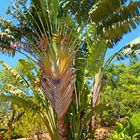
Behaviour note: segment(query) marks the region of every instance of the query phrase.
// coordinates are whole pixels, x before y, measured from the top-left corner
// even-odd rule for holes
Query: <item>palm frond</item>
[[[64,11],[68,12],[67,11],[73,15],[75,15],[75,19],[78,24],[82,24],[88,20],[89,18],[89,14],[88,14],[93,5],[96,3],[96,0],[75,0],[77,1],[73,0],[65,0],[61,2],[61,4],[64,10]]]
[[[105,68],[106,67],[111,63],[114,58],[115,60],[115,58],[119,60],[123,60],[127,58],[135,58],[140,55],[140,37],[136,38],[136,39],[132,41],[128,44],[122,48],[117,52],[108,58],[108,59],[105,64]]]
[[[0,63],[12,76],[13,74],[13,78],[14,76],[16,80],[20,82],[18,83],[24,84],[22,85],[28,87],[29,85],[27,81],[27,80],[24,79],[16,70],[12,68],[8,65],[2,61],[0,61]]]
[[[107,47],[105,41],[98,41],[93,44],[92,45],[92,46],[89,51],[88,62],[88,68],[90,76],[92,76],[96,74],[97,72],[98,74],[99,69],[103,66],[105,54],[106,54]]]
[[[116,55],[116,57],[118,60],[122,60],[126,58],[134,58],[138,56],[139,54],[140,56],[140,37],[137,38],[128,44],[123,48],[119,51],[118,55]]]
[[[104,0],[102,1],[97,2],[97,4],[93,5],[93,7],[90,12],[90,16],[93,22],[95,22],[97,25],[97,33],[96,31],[97,36],[101,39],[104,39],[108,41],[108,44],[114,45],[114,43],[118,42],[122,37],[125,34],[132,31],[132,29],[135,29],[140,22],[140,14],[139,12],[140,2],[130,2],[127,6],[126,1],[116,0],[118,1],[108,0]]]
[[[111,15],[112,15],[113,12],[118,10],[120,7],[121,6],[125,4],[125,2],[129,1],[127,0],[114,0],[116,1],[110,0],[98,0],[93,6],[90,11],[89,13],[91,17],[93,22],[99,23],[99,22],[107,17],[107,18]]]

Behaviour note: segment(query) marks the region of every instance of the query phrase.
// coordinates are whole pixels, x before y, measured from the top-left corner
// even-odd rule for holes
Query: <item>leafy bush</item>
[[[138,113],[133,115],[130,120],[133,125],[134,125],[136,130],[140,130],[140,112],[138,112]]]
[[[136,61],[132,61],[130,64],[130,65],[121,64],[117,65],[118,64],[113,64],[106,70],[105,77],[103,83],[102,91],[101,96],[101,103],[110,104],[111,108],[110,110],[102,112],[102,113],[99,118],[98,122],[102,124],[103,125],[110,125],[110,126],[114,125],[115,122],[122,118],[125,118],[126,116],[130,118],[134,114],[140,111],[139,109],[140,107],[140,100],[139,95],[140,97],[140,90],[139,92],[140,86],[140,73],[139,69],[140,67],[140,63]]]
[[[139,140],[140,138],[140,118],[139,120],[140,116],[140,112],[138,113],[133,115],[130,119],[126,119],[126,122],[124,124],[119,122],[116,122],[116,125],[112,134],[109,138],[106,139],[109,140]]]

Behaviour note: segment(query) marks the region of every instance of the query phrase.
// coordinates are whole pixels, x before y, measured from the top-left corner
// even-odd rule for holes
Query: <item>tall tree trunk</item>
[[[12,115],[8,121],[8,125],[7,123],[8,129],[8,140],[11,140],[11,134],[12,124],[15,118],[15,114],[16,112],[15,107],[13,107],[12,114]]]
[[[94,82],[92,96],[92,107],[96,107],[99,103],[100,99],[100,94],[102,83],[103,78],[103,74],[104,74],[102,69],[101,68],[97,74],[96,74],[94,78]],[[94,127],[96,126],[96,118],[97,114],[95,112],[95,114],[92,118],[89,125],[89,130],[91,131],[93,128]]]
[[[11,128],[12,128],[11,124],[8,124],[8,140],[11,140]]]
[[[42,139],[42,135],[39,131],[36,135],[37,136],[37,140],[41,140]]]

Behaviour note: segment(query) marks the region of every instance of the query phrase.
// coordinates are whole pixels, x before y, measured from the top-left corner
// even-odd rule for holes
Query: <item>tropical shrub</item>
[[[123,119],[123,123],[117,122],[116,121],[115,129],[114,127],[113,132],[109,138],[106,139],[109,140],[122,140],[120,139],[125,140],[139,140],[140,138],[140,124],[139,126],[140,122],[139,118],[140,116],[140,112],[137,112],[139,113],[133,115],[129,120],[128,118],[124,120]]]
[[[2,115],[7,117],[1,117],[4,119],[8,119],[8,115],[8,114],[13,111],[7,107],[14,106],[16,105],[18,110],[22,109],[23,113],[26,114],[24,119],[21,119],[21,120],[11,117],[12,118],[13,126],[15,131],[20,128],[18,125],[23,121],[27,122],[25,127],[29,128],[28,130],[32,129],[35,131],[34,132],[38,130],[33,128],[36,127],[42,122],[41,128],[43,127],[45,131],[48,131],[51,137],[57,137],[57,132],[52,132],[57,130],[56,129],[56,125],[54,117],[55,117],[54,114],[53,110],[48,101],[44,96],[41,89],[40,90],[39,79],[40,75],[38,72],[38,68],[35,64],[31,62],[26,60],[20,59],[17,66],[14,68],[10,67],[10,66],[3,62],[1,62],[1,64],[4,68],[5,69],[0,71],[0,85],[1,89],[0,94],[0,100],[4,107]],[[27,137],[27,131],[22,131],[24,136],[26,135]],[[34,117],[36,117],[40,119],[41,120],[36,119],[36,122]],[[27,114],[30,112],[30,116],[29,114],[27,120]],[[7,102],[8,106],[4,106]],[[5,114],[7,109],[7,115],[4,114],[5,111]],[[14,120],[17,120],[16,125]],[[26,125],[29,123],[30,122],[30,125]],[[32,124],[36,124],[35,126]],[[28,119],[29,120],[31,121],[27,121]],[[17,127],[19,128],[15,129]],[[35,122],[32,121],[34,120]],[[38,125],[37,124],[38,121]]]
[[[139,90],[140,86],[140,80],[139,76],[140,76],[139,70],[140,64],[138,61],[134,60],[135,61],[131,61],[129,65],[121,64],[113,64],[106,70],[104,78],[102,90],[101,95],[101,103],[109,104],[111,108],[110,110],[106,111],[99,115],[101,116],[99,121],[102,122],[102,125],[108,125],[110,126],[114,124],[115,122],[116,121],[127,116],[128,117],[130,118],[134,114],[138,112],[139,112],[140,102],[139,98],[140,94]]]

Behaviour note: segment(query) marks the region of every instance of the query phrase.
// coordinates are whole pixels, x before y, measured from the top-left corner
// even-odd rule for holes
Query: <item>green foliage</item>
[[[22,134],[24,137],[28,137],[32,138],[34,135],[47,132],[46,127],[43,121],[41,120],[43,119],[40,119],[39,115],[32,112],[26,112],[28,113],[24,114],[24,116],[17,122],[16,123],[14,126],[14,133],[18,134]]]
[[[12,139],[16,139],[25,137],[23,129],[22,131],[14,128],[11,130],[11,135]],[[3,138],[6,140],[8,139],[8,132],[6,132],[3,134]]]
[[[0,106],[0,131],[1,129],[0,133],[6,140],[8,136],[8,130],[10,127],[11,133],[11,137],[14,138],[22,136],[23,133],[16,133],[15,130],[15,126],[16,122],[17,122],[21,119],[24,114],[25,110],[24,112],[23,108],[18,108],[15,104],[11,104],[11,102],[2,102],[4,101],[0,98],[1,103]]]
[[[36,62],[39,66],[40,70],[35,69],[32,67],[32,63],[25,62],[23,59],[19,61],[20,68],[16,69],[20,71],[17,73],[9,67],[5,65],[7,71],[11,74],[10,79],[14,75],[17,81],[14,84],[13,80],[3,81],[3,85],[8,85],[4,88],[2,88],[2,92],[6,93],[3,97],[3,99],[18,103],[18,105],[24,105],[27,109],[30,105],[31,109],[41,113],[48,128],[52,133],[52,139],[57,139],[55,117],[53,113],[51,113],[49,122],[47,117],[49,102],[43,94],[40,87],[40,81],[43,76],[49,81],[54,80],[48,88],[46,83],[46,89],[45,95],[49,98],[56,91],[56,81],[62,81],[62,85],[64,85],[63,81],[64,79],[62,75],[65,77],[65,70],[71,68],[71,64],[75,57],[76,79],[75,86],[74,95],[74,99],[69,111],[74,117],[70,116],[66,117],[69,125],[71,121],[70,134],[73,138],[79,139],[82,137],[86,137],[87,133],[86,127],[93,112],[90,108],[91,100],[89,100],[91,96],[90,80],[88,78],[94,75],[102,68],[107,47],[113,46],[117,41],[121,39],[124,34],[136,28],[136,24],[140,24],[139,11],[140,2],[131,2],[126,6],[126,0],[116,0],[115,2],[111,0],[95,0],[97,1],[89,0],[76,1],[70,0],[30,0],[29,9],[26,5],[28,0],[16,0],[14,4],[8,9],[8,13],[12,15],[13,19],[17,22],[11,22],[6,19],[0,18],[1,31],[0,34],[0,47],[3,52],[9,51],[13,54],[17,51],[26,55],[24,52],[28,53],[33,56],[32,60]],[[68,106],[71,100],[71,95],[70,99],[65,96],[62,97],[67,99],[64,106]],[[90,31],[90,36],[83,32],[88,32],[87,25],[91,25]],[[56,103],[54,97],[50,100],[55,108]],[[29,88],[20,87],[23,81]],[[73,81],[71,79],[67,82],[71,85],[73,91]],[[52,126],[48,126],[51,121]],[[87,69],[89,74],[87,77]],[[52,114],[53,114],[53,119],[51,119]],[[115,91],[113,88],[111,92]],[[122,85],[121,81],[119,85]],[[81,122],[85,122],[82,125]],[[42,115],[42,110],[44,111]]]
[[[88,129],[91,118],[95,113],[99,113],[99,114],[104,111],[109,109],[109,107],[104,104],[100,104],[97,106],[93,108],[91,107],[90,106],[85,100],[84,103],[85,106],[79,106],[78,102],[77,101],[74,105],[74,102],[70,109],[68,113],[66,118],[67,122],[67,123],[69,126],[69,139],[73,140],[86,139],[90,138],[94,139],[95,137],[95,130],[91,131]],[[81,104],[79,105],[82,105],[82,102],[80,102]],[[82,99],[82,94],[81,97]],[[76,107],[78,106],[79,108]]]
[[[139,90],[140,86],[140,77],[139,79],[140,74],[139,71],[140,63],[134,60],[135,61],[131,61],[130,65],[121,64],[117,65],[118,64],[113,64],[106,70],[103,82],[103,86],[101,96],[101,103],[105,103],[110,105],[112,109],[106,112],[103,112],[103,114],[101,114],[101,119],[102,125],[113,125],[115,121],[120,119],[126,117],[126,116],[131,117],[134,113],[139,112],[140,102],[139,98],[140,94]]]
[[[53,137],[57,137],[56,126],[55,121],[54,117],[55,118],[53,110],[50,104],[46,98],[44,96],[42,91],[40,87],[39,77],[40,75],[38,69],[34,63],[20,59],[18,64],[15,68],[11,68],[11,67],[5,64],[6,65],[3,65],[5,69],[0,72],[1,78],[6,75],[7,75],[6,78],[1,79],[0,87],[1,86],[2,87],[0,93],[0,99],[2,103],[9,102],[11,106],[12,105],[17,105],[19,109],[20,108],[24,109],[25,113],[32,112],[34,117],[37,115],[37,118],[39,118],[45,126],[53,139],[56,139]],[[27,116],[31,119],[26,125],[29,123],[29,124],[28,126],[24,126],[29,128],[30,125],[31,128],[31,124],[37,124],[34,126],[32,126],[32,128],[37,127],[38,122],[34,122],[30,124],[33,120],[33,117],[30,115]],[[18,131],[18,127],[17,129],[16,126],[19,127],[17,124],[14,129],[16,131]],[[29,85],[27,86],[23,85],[23,81]],[[38,121],[38,119],[35,119],[34,121]],[[10,110],[6,110],[9,112],[10,112]],[[22,121],[19,121],[19,125],[20,123]],[[24,133],[23,135],[28,135]],[[8,118],[8,115],[7,117],[4,118]],[[8,70],[8,75],[7,73]],[[19,79],[20,77],[20,81]],[[26,78],[26,82],[25,81]]]
[[[97,29],[95,33],[92,37],[94,38],[95,37],[94,35],[99,38],[107,41],[108,47],[110,47],[116,42],[122,38],[122,35],[132,31],[132,29],[135,29],[137,24],[139,23],[139,8],[140,4],[139,1],[132,2],[132,0],[128,5],[127,2],[129,1],[125,0],[118,0],[114,1],[110,0],[84,0],[72,1],[66,0],[66,4],[64,0],[63,5],[64,9],[69,10],[72,14],[76,14],[76,19],[79,24],[80,24],[88,20],[89,16],[92,21],[92,22],[96,23]],[[94,26],[93,29],[94,31]],[[111,42],[111,46],[110,44]]]
[[[73,14],[71,15],[76,15],[76,16],[75,18],[78,24],[82,24],[86,22],[88,20],[89,16],[89,12],[92,7],[95,3],[97,1],[91,0],[76,0],[78,1],[72,0],[63,0],[62,3],[62,5],[65,11],[69,11],[69,12]]]
[[[115,2],[111,0],[108,1],[104,0],[84,0],[80,1],[66,0],[51,0],[47,1],[43,0],[29,0],[28,5],[30,2],[29,10],[27,7],[27,0],[21,1],[23,0],[17,0],[8,8],[7,13],[12,15],[13,18],[17,21],[17,25],[10,21],[1,17],[0,19],[1,31],[0,35],[2,39],[0,43],[0,46],[3,52],[10,51],[14,54],[16,49],[18,52],[20,47],[25,51],[33,55],[35,58],[42,53],[40,49],[36,46],[37,43],[43,35],[47,35],[48,37],[52,37],[52,35],[61,30],[63,32],[65,28],[71,29],[76,29],[76,25],[79,24],[79,30],[81,27],[81,32],[86,29],[81,26],[83,26],[87,28],[88,24],[94,23],[90,29],[94,31],[95,24],[97,30],[92,34],[92,38],[96,40],[100,37],[100,40],[105,40],[107,44],[107,42],[112,42],[111,46],[115,44],[112,44],[120,39],[121,39],[122,35],[136,28],[136,25],[140,23],[139,14],[139,9],[140,3],[139,1],[135,2],[131,2],[127,5],[127,0],[116,0]],[[69,24],[63,24],[67,22]],[[75,30],[73,30],[73,35],[74,33]],[[77,22],[72,22],[73,20]],[[52,43],[50,38],[50,43]],[[13,48],[10,46],[14,46]],[[111,45],[107,46],[108,47]]]
[[[136,60],[140,53],[140,39],[139,37],[134,40],[130,42],[125,46],[123,47],[118,51],[110,56],[106,61],[104,65],[105,68],[107,68],[114,59],[120,60],[118,61],[124,60],[128,58],[134,59],[135,58]]]
[[[109,107],[104,104],[100,104],[94,108],[91,107],[91,93],[92,95],[91,88],[91,84],[89,76],[88,78],[87,67],[87,57],[88,57],[85,52],[87,50],[85,49],[81,50],[79,50],[76,55],[75,63],[76,77],[75,87],[74,96],[72,103],[66,117],[66,121],[68,126],[69,138],[70,139],[72,140],[87,139],[89,138],[94,139],[95,135],[95,131],[89,131],[89,129],[88,129],[91,118],[95,113],[95,112],[100,114],[104,110],[108,110]],[[85,47],[84,45],[83,49]]]
[[[139,117],[140,113],[136,113],[138,114],[135,114],[129,119],[124,120],[123,124],[118,122],[117,121],[114,129],[114,130],[112,134],[109,138],[106,139],[108,140],[117,140],[121,139],[126,140],[138,140],[140,138],[140,134],[139,130],[140,130],[139,124],[140,122]]]
[[[106,43],[105,45],[105,41],[96,41],[98,42],[94,42],[91,46],[92,46],[89,50],[88,62],[88,66],[89,74],[91,77],[96,74],[99,70],[99,69],[103,67],[103,65],[104,61],[107,48]]]
[[[103,38],[112,42],[113,41],[120,39],[122,36],[122,34],[124,34],[136,28],[136,24],[139,22],[139,18],[134,18],[134,20],[131,20],[132,17],[138,15],[139,15],[139,2],[134,2],[129,3],[127,7],[123,5],[127,2],[124,0],[108,1],[104,0],[102,1],[98,1],[91,11],[90,10],[90,15],[93,21],[95,21],[97,24],[98,29],[97,32],[101,38]],[[108,8],[108,5],[110,5],[110,8]],[[134,12],[129,12],[132,10]]]
[[[130,122],[134,125],[136,130],[140,130],[140,119],[139,121],[140,116],[140,112],[138,112],[138,113],[133,115],[130,119]]]

